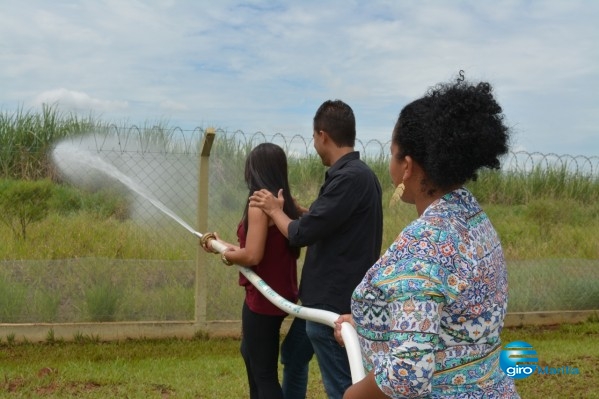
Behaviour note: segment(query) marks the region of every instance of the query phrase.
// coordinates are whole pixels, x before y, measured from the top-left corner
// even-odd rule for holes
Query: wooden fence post
[[[208,221],[209,179],[209,159],[212,146],[215,136],[215,128],[207,128],[202,141],[198,169],[198,180],[197,223],[198,228],[201,233],[206,233]],[[207,271],[206,267],[208,254],[198,245],[197,252],[195,295],[195,322],[198,329],[203,330],[207,330]]]

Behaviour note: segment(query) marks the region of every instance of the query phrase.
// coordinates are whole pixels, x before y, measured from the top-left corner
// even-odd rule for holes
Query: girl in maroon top
[[[223,254],[224,259],[235,264],[250,267],[277,293],[292,302],[296,302],[298,293],[297,274],[297,260],[300,252],[299,248],[291,247],[287,239],[261,209],[248,207],[249,199],[237,230],[239,246],[224,242],[229,247]],[[278,378],[278,364],[280,328],[286,313],[278,308],[269,301],[240,273],[239,284],[245,287],[246,294],[242,310],[242,334],[241,351],[247,371],[251,399],[283,399],[283,394]],[[263,143],[255,147],[247,157],[245,167],[245,178],[250,194],[263,188],[269,190],[275,195],[281,190],[285,199],[283,211],[292,219],[298,219],[300,210],[296,206],[289,189],[286,156],[281,147],[271,143]]]

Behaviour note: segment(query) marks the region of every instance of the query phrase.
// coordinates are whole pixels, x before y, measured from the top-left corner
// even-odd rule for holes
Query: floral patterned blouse
[[[379,260],[374,264],[354,291],[352,299],[352,312],[359,338],[365,367],[368,371],[374,370],[376,383],[385,394],[393,398],[518,398],[513,381],[499,368],[500,335],[507,307],[507,277],[505,260],[498,236],[487,216],[469,191],[463,188],[447,194],[430,205],[419,218],[406,227]]]

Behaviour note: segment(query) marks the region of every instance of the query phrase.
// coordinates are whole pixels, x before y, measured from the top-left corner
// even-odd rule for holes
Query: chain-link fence
[[[73,241],[67,244],[84,249],[85,232],[88,228],[95,243],[104,241],[109,249],[101,255],[85,253],[64,259],[48,248],[47,259],[29,260],[25,258],[0,260],[0,323],[165,320],[192,320],[195,316],[197,238],[191,232],[199,223],[197,214],[200,146],[205,132],[201,130],[187,131],[173,129],[166,134],[134,128],[113,129],[67,139],[55,145],[49,157],[55,169],[55,179],[90,193],[103,192],[122,199],[109,215],[109,224],[92,211],[54,215],[52,221],[39,221],[41,235],[65,234],[61,227],[71,232],[62,241]],[[248,190],[243,180],[243,168],[247,152],[260,142],[273,142],[284,148],[289,156],[292,187],[305,205],[315,197],[325,172],[312,147],[311,138],[218,131],[209,161],[209,204],[207,226],[227,241],[236,242],[235,232],[247,199]],[[568,259],[510,261],[510,312],[590,309],[599,309],[599,259]],[[208,320],[239,320],[244,291],[237,284],[238,274],[236,268],[224,267],[218,257],[208,255],[206,259],[206,314]],[[599,157],[569,156],[518,152],[509,154],[504,163],[506,170],[529,171],[539,167],[565,169],[572,173],[587,176],[596,181],[599,174]],[[358,140],[356,147],[373,167],[383,182],[387,181],[388,143],[372,140],[365,142]],[[390,243],[399,231],[399,226],[385,234],[384,245]],[[586,231],[599,241],[599,230]],[[13,245],[27,245],[15,238]],[[391,196],[391,185],[384,186]]]

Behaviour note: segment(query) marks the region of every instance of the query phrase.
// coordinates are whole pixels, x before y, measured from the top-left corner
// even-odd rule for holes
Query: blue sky
[[[37,110],[42,103],[57,104],[60,110],[92,114],[108,122],[141,124],[162,121],[187,129],[212,126],[231,131],[310,137],[313,113],[324,100],[338,98],[350,103],[357,117],[358,139],[387,141],[400,109],[436,83],[452,79],[463,69],[468,79],[490,81],[514,134],[512,144],[514,150],[599,157],[599,0],[493,1],[489,0],[423,1],[372,0],[368,1],[200,1],[164,0],[148,1],[108,0],[3,0],[0,15],[0,111]]]

